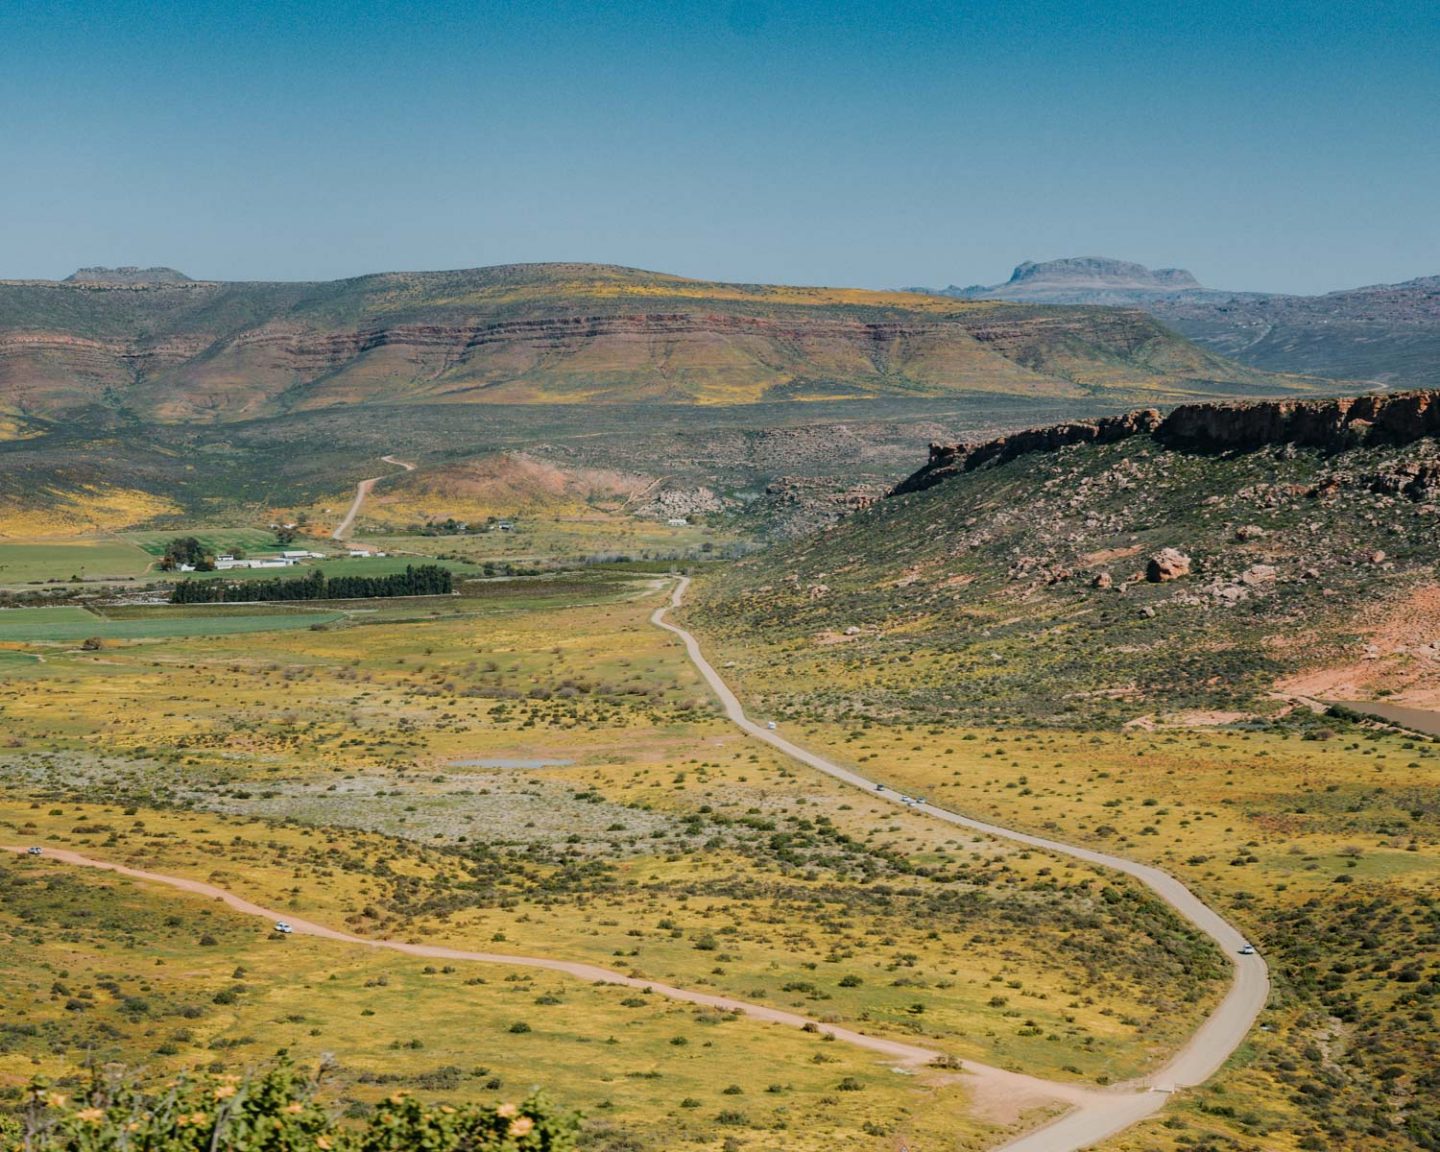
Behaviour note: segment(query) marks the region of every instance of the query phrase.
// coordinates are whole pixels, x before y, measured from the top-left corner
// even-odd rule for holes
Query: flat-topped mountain
[[[173,268],[163,267],[140,268],[133,266],[110,267],[97,266],[81,268],[65,279],[64,283],[99,285],[117,285],[126,286],[156,284],[189,283],[192,279]]]
[[[1148,295],[1201,289],[1201,285],[1189,271],[1176,268],[1150,269],[1141,264],[1102,257],[1078,257],[1039,262],[1026,261],[1017,266],[1006,284],[965,288],[949,287],[943,293],[961,299],[992,299],[1052,303],[1110,303],[1133,302]]]
[[[43,418],[99,407],[147,420],[221,421],[354,404],[475,403],[744,403],[820,399],[986,395],[1132,400],[1305,391],[1314,383],[1255,371],[1193,346],[1139,311],[1035,307],[908,293],[710,282],[608,265],[536,264],[424,273],[387,273],[325,283],[235,283],[137,279],[123,291],[94,291],[94,281],[0,283],[0,409]]]

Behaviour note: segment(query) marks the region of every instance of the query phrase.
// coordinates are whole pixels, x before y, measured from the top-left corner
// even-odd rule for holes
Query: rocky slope
[[[1310,296],[1205,289],[1187,273],[1176,269],[1149,270],[1140,265],[1105,259],[1084,258],[1018,265],[1010,281],[1000,285],[944,288],[941,294],[968,300],[1006,300],[1053,304],[1116,305],[1139,308],[1196,343],[1257,368],[1411,387],[1440,385],[1440,276],[1425,277],[1397,284],[1377,285]]]
[[[1027,432],[967,447],[936,447],[929,465],[892,495],[820,534],[746,560],[712,582],[696,609],[706,627],[752,643],[756,668],[783,659],[788,690],[824,714],[945,715],[992,722],[1010,717],[1049,723],[1122,722],[1202,712],[1276,712],[1303,695],[1356,700],[1384,692],[1395,702],[1440,705],[1440,536],[1440,393],[1411,393],[1320,402],[1187,406],[1162,419],[1154,412]]]
[[[1305,391],[1310,382],[1261,374],[1196,348],[1137,311],[1021,307],[899,293],[710,283],[602,265],[528,265],[441,273],[387,274],[321,284],[198,283],[134,270],[86,270],[87,280],[0,283],[0,411],[35,418],[108,411],[147,421],[225,421],[353,404],[584,402],[731,403],[886,396],[1026,395],[1051,398],[1182,399],[1188,396]]]

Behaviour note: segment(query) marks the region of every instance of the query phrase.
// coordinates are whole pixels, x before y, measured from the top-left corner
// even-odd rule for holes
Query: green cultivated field
[[[91,637],[110,639],[131,639],[220,635],[301,628],[342,619],[340,612],[306,612],[266,613],[247,608],[243,613],[225,610],[201,613],[191,610],[177,613],[168,609],[157,609],[147,614],[118,619],[105,618],[81,607],[12,608],[0,612],[0,642],[76,642]]]
[[[47,543],[0,543],[0,584],[13,584],[54,579],[67,580],[73,576],[92,579],[98,577],[125,578],[143,575],[152,559],[142,548],[118,539],[94,539]],[[157,554],[163,554],[163,544]]]

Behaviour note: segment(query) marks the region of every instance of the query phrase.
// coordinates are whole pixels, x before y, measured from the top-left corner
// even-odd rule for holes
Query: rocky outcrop
[[[978,444],[930,444],[928,465],[892,489],[891,495],[899,495],[929,488],[958,473],[972,471],[984,465],[1004,463],[1026,454],[1052,451],[1075,444],[1089,443],[1106,444],[1126,439],[1138,434],[1153,433],[1162,421],[1156,409],[1143,409],[1121,415],[1088,422],[1077,422],[1019,432]]]
[[[1146,409],[1092,422],[1068,424],[1019,432],[979,444],[931,444],[928,464],[894,488],[891,496],[924,490],[955,474],[1005,462],[1033,452],[1046,452],[1081,443],[1110,443],[1145,435],[1167,449],[1216,453],[1245,452],[1289,446],[1339,452],[1362,446],[1400,446],[1440,434],[1440,391],[1409,391],[1320,400],[1282,400],[1229,404],[1198,404],[1179,406],[1162,419],[1156,410]],[[1440,485],[1436,467],[1416,463],[1401,471],[1372,477],[1374,490],[1419,495]]]
[[[1156,439],[1167,446],[1212,451],[1251,451],[1267,446],[1288,444],[1337,452],[1361,445],[1400,445],[1440,433],[1440,391],[1411,391],[1322,400],[1281,400],[1237,405],[1186,405],[1173,410],[1156,431]]]

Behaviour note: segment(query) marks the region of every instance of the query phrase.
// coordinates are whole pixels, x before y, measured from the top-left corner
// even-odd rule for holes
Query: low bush
[[[400,1092],[380,1103],[361,1126],[344,1126],[316,1099],[317,1080],[303,1076],[284,1058],[264,1073],[247,1078],[234,1075],[182,1076],[161,1089],[146,1089],[124,1079],[97,1080],[72,1099],[51,1089],[44,1080],[33,1081],[21,1111],[0,1117],[0,1147],[24,1147],[30,1152],[107,1152],[124,1148],[171,1152],[334,1152],[567,1152],[575,1148],[578,1119],[560,1112],[542,1095],[492,1107],[428,1105]]]

